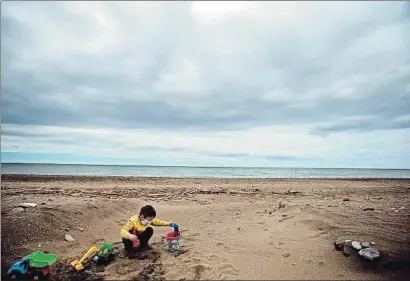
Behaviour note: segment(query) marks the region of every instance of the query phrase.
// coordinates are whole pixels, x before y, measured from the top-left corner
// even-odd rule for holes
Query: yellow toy
[[[100,251],[100,249],[94,246],[95,247],[91,247],[86,253],[79,261],[77,260],[76,260],[72,262],[71,261],[71,265],[78,271],[83,270],[84,268],[83,264],[86,259],[90,257],[96,253]]]

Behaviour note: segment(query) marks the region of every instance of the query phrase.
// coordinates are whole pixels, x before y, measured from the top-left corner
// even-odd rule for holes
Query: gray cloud
[[[274,3],[258,3],[259,7],[251,15],[244,12],[213,25],[203,26],[191,12],[190,3],[167,4],[161,3],[127,5],[123,3],[111,3],[95,4],[116,27],[115,31],[104,37],[104,33],[89,9],[84,12],[56,2],[44,2],[33,4],[18,2],[4,2],[3,6],[2,27],[2,122],[7,124],[64,126],[69,127],[152,128],[171,130],[225,130],[249,128],[254,126],[309,124],[316,128],[313,132],[322,133],[349,130],[367,130],[409,128],[409,121],[396,121],[408,113],[410,106],[410,35],[410,20],[407,3],[356,3],[308,5],[304,22],[297,26],[292,22],[277,23],[269,14],[274,12]],[[80,42],[86,46],[99,36],[108,42],[86,51],[75,45]],[[347,116],[373,116],[365,121],[344,121]]]

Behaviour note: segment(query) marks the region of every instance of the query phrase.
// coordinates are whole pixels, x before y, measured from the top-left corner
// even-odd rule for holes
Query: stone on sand
[[[23,203],[19,204],[20,207],[27,208],[33,208],[37,206],[37,204],[35,203]]]
[[[345,257],[348,257],[355,254],[356,252],[357,251],[348,245],[345,245],[345,246],[342,252]]]
[[[362,249],[359,251],[359,255],[366,259],[373,261],[374,260],[378,259],[380,256],[380,252],[374,248],[364,248],[366,249]]]
[[[357,241],[352,241],[352,243],[351,243],[353,248],[357,250],[361,250],[362,248],[361,244]]]
[[[371,207],[367,207],[363,208],[363,211],[374,211],[375,208]]]
[[[10,211],[13,213],[18,213],[24,211],[24,208],[20,207],[15,207],[17,208],[14,208]]]
[[[336,250],[339,251],[343,251],[345,242],[343,241],[335,241],[334,244]]]
[[[70,242],[74,242],[75,240],[70,234],[66,234],[65,237],[65,241]]]
[[[343,201],[350,201],[350,199],[348,198],[343,198]]]
[[[363,248],[369,248],[370,246],[370,242],[361,242],[362,249]]]
[[[290,257],[290,253],[284,253],[283,255],[285,258]]]

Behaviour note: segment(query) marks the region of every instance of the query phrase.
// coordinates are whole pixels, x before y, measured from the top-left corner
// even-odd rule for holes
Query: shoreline
[[[94,179],[97,180],[104,180],[108,179],[119,180],[165,180],[169,179],[174,180],[199,180],[210,181],[219,180],[242,181],[303,181],[324,181],[322,180],[331,181],[410,181],[410,177],[406,178],[396,177],[397,178],[383,177],[378,178],[376,177],[169,177],[149,176],[103,175],[68,175],[46,174],[1,174],[1,180],[22,180],[26,179],[33,180],[45,179],[56,180],[79,179],[90,180]]]
[[[335,170],[393,170],[405,171],[410,170],[409,168],[373,168],[363,167],[353,168],[331,167],[270,167],[264,166],[260,167],[232,166],[199,166],[177,165],[134,165],[120,164],[122,165],[114,164],[86,164],[64,163],[35,163],[13,162],[1,162],[1,164],[12,165],[43,165],[54,166],[58,165],[67,166],[87,166],[125,167],[149,167],[172,168],[183,168],[216,169],[309,169],[330,170],[334,169]]]

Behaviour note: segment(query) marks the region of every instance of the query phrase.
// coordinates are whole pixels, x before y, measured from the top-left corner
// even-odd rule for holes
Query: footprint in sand
[[[238,270],[231,264],[224,264],[224,265],[220,267],[220,269],[223,273],[227,274],[231,274],[236,275],[238,274]]]
[[[221,257],[214,254],[211,255],[207,257],[209,258],[207,259],[215,261],[220,261],[224,262],[227,261],[227,258]]]
[[[205,272],[206,268],[205,266],[201,265],[197,265],[193,267],[193,270],[195,275],[194,280],[200,280],[202,274]]]

